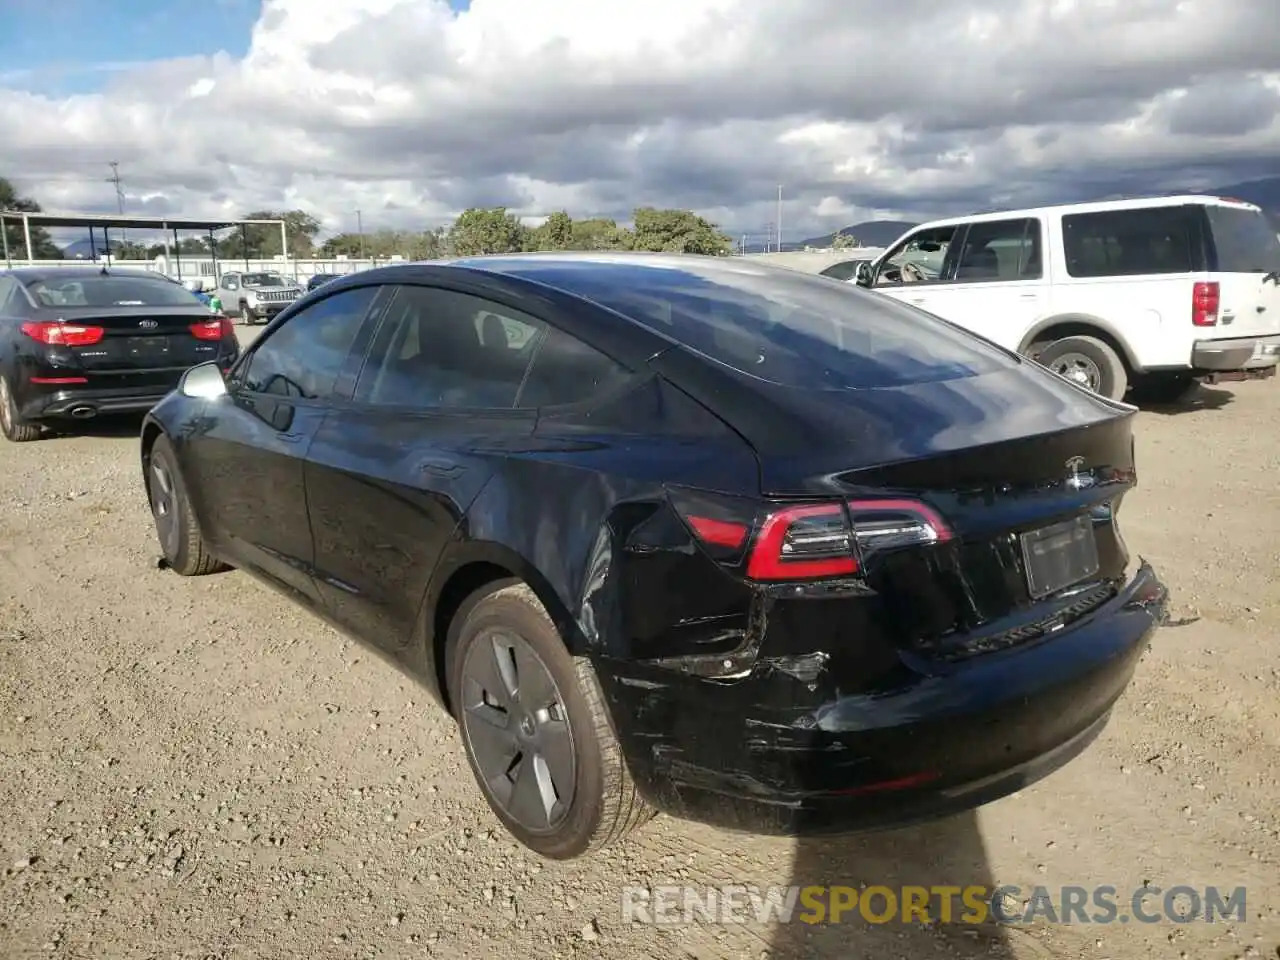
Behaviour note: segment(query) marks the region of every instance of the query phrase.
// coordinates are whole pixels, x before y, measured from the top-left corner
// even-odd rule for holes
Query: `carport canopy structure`
[[[280,230],[283,256],[288,260],[287,224],[284,220],[237,219],[201,219],[178,217],[166,217],[162,218],[115,215],[37,213],[0,210],[0,239],[3,243],[3,255],[7,266],[13,265],[8,240],[7,227],[12,222],[21,222],[27,263],[34,263],[31,231],[32,227],[61,228],[87,227],[89,231],[91,248],[95,245],[94,230],[102,229],[104,253],[110,258],[109,236],[111,228],[162,231],[167,254],[171,230],[179,280],[181,278],[181,255],[179,251],[178,235],[180,231],[208,233],[216,273],[216,248],[214,233],[238,227],[241,231],[247,259],[247,238],[244,230],[251,225],[277,225]]]

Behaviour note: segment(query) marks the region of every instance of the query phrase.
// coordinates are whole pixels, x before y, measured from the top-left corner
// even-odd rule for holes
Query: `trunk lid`
[[[103,336],[94,343],[67,348],[76,362],[88,373],[117,374],[185,369],[218,356],[220,340],[196,337],[192,325],[205,325],[216,318],[194,302],[191,307],[113,307],[109,313],[101,309],[85,310],[65,309],[58,314],[64,323],[103,328]]]
[[[1028,362],[986,374],[883,389],[831,391],[784,388],[756,382],[749,386],[767,402],[741,407],[729,380],[715,377],[693,388],[719,409],[758,452],[763,495],[780,499],[839,499],[849,505],[860,572],[873,591],[875,617],[902,649],[934,661],[953,661],[1030,642],[1063,628],[1113,598],[1125,580],[1130,557],[1115,521],[1124,495],[1135,483],[1132,407],[1099,398]],[[920,503],[944,522],[948,534],[933,542],[885,541],[879,534],[896,526],[886,503],[903,503],[902,530],[921,518],[909,505]]]

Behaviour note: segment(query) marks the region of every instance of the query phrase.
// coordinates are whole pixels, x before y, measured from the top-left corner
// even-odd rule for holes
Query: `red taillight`
[[[1199,327],[1209,327],[1217,325],[1220,302],[1220,285],[1216,282],[1196,282],[1193,287],[1192,308],[1192,324]]]
[[[59,321],[52,322],[27,322],[20,325],[22,333],[46,345],[75,347],[92,345],[100,342],[106,333],[103,327],[70,324]]]
[[[50,385],[62,385],[85,384],[89,381],[84,377],[43,377],[33,376],[28,379],[31,384]]]
[[[229,317],[221,316],[205,321],[201,321],[190,325],[190,331],[197,339],[215,341],[230,338],[235,336],[233,324]]]
[[[856,575],[872,553],[904,546],[938,544],[952,539],[952,532],[935,510],[918,501],[901,499],[865,500],[768,507],[759,516],[742,502],[732,503],[727,499],[685,492],[672,496],[678,512],[714,560],[735,566],[742,564],[745,577],[756,582],[773,582],[835,578]],[[742,548],[756,531],[743,563]]]

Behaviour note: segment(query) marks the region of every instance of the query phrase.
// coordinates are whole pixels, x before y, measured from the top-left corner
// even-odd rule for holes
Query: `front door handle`
[[[300,442],[305,438],[305,434],[299,433],[280,433],[277,438],[283,442],[292,443]]]
[[[463,473],[463,467],[455,462],[442,458],[426,458],[419,462],[419,471],[425,474],[444,477],[453,477]]]
[[[1038,299],[1038,294],[1032,293],[1025,293],[1020,295],[1020,299],[1025,300],[1034,300]]]
[[[926,298],[914,298],[910,301],[916,305],[922,305],[926,303]]]

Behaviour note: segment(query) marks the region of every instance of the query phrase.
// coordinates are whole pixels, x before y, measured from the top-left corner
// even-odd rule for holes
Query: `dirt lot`
[[[1280,538],[1280,383],[1202,389],[1187,409],[1142,412],[1139,427],[1140,485],[1120,515],[1132,547],[1158,565],[1174,591],[1174,624],[1162,630],[1103,738],[1060,774],[976,813],[922,828],[822,844],[737,836],[660,818],[610,856],[567,866],[541,862],[502,835],[473,786],[451,723],[391,667],[237,573],[186,581],[162,570],[139,480],[135,426],[0,448],[0,957],[110,958],[523,957],[842,957],[1195,958],[1280,957]],[[635,926],[622,921],[619,892],[625,884],[910,884],[1114,885],[1125,895],[1144,884],[1247,887],[1247,922],[1083,925],[747,925]]]

